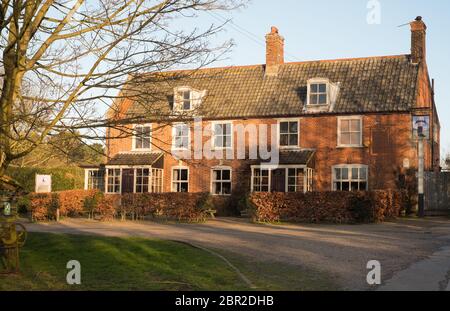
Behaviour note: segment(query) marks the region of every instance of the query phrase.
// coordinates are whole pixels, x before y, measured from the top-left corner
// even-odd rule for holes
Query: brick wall
[[[314,189],[320,191],[327,191],[332,189],[332,166],[342,164],[361,164],[369,166],[369,189],[380,189],[394,187],[399,172],[404,170],[404,165],[409,163],[410,167],[417,167],[417,153],[416,142],[412,140],[412,115],[406,114],[375,114],[363,116],[363,148],[337,148],[338,116],[330,116],[304,117],[300,118],[300,148],[316,149]],[[164,191],[171,191],[171,177],[172,167],[179,166],[188,166],[190,170],[190,192],[197,192],[210,191],[211,168],[219,165],[233,167],[233,190],[248,191],[250,187],[250,165],[258,163],[254,161],[230,160],[191,160],[181,161],[177,160],[170,154],[171,146],[171,126],[153,126],[158,129],[154,131],[153,147],[154,151],[164,150],[166,153],[164,161]],[[121,139],[110,141],[110,155],[131,150],[131,136]],[[234,127],[239,124],[243,125],[256,124],[277,125],[277,119],[254,119],[250,120],[233,120]],[[382,144],[374,151],[373,132],[381,129],[387,143]],[[431,150],[431,144],[426,143],[426,156],[427,170],[431,170],[432,157]],[[250,144],[249,137],[246,135],[246,146]],[[237,136],[235,132],[234,141],[236,142]],[[203,143],[207,142],[208,138],[204,138]],[[204,127],[209,122],[204,121]]]

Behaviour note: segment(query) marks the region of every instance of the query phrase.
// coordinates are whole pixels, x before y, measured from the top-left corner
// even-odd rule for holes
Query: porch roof
[[[279,164],[282,165],[309,165],[312,160],[315,154],[315,150],[302,150],[300,151],[280,151],[279,158]],[[266,161],[262,161],[262,163],[260,164],[270,163],[270,159]]]
[[[140,166],[138,165],[146,166],[150,166],[155,164],[164,154],[162,153],[119,153],[112,158],[107,161],[106,166]]]

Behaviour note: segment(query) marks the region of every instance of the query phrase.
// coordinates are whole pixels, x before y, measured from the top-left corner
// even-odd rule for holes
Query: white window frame
[[[137,124],[133,125],[132,147],[132,151],[141,152],[148,152],[152,151],[152,137],[153,129],[152,124],[148,123],[149,124]],[[136,148],[136,131],[135,133],[136,127],[149,127],[150,129],[149,143],[150,147],[148,148]]]
[[[314,78],[307,81],[307,106],[310,107],[322,107],[329,106],[330,104],[330,83],[329,79],[323,78]],[[310,98],[312,94],[311,91],[311,85],[314,84],[326,84],[326,89],[327,87],[326,93],[327,99],[326,104],[313,104],[310,102]]]
[[[190,150],[191,148],[191,129],[189,124],[187,123],[176,123],[172,125],[172,150],[177,151],[183,151]],[[188,130],[188,136],[187,134],[188,142],[188,146],[185,148],[180,148],[176,146],[176,127],[179,126],[186,126]]]
[[[122,168],[118,167],[106,167],[105,178],[105,193],[108,194],[121,194],[122,192]],[[117,192],[110,192],[109,189],[109,172],[110,168],[112,170],[119,170],[119,191]]]
[[[89,189],[89,182],[90,172],[94,171],[99,172],[102,170],[98,168],[88,168],[90,169],[85,169],[85,174],[84,189],[87,190],[92,190],[97,188]],[[104,181],[103,179],[103,185],[105,185]],[[103,178],[104,179],[104,175]]]
[[[214,196],[231,196],[233,189],[232,191],[233,185],[232,186],[233,175],[233,171],[231,167],[227,166],[217,166],[219,167],[214,167],[211,169],[210,188],[210,193]],[[219,194],[215,194],[213,191],[214,187],[214,183],[227,183],[229,182],[230,184],[230,194],[222,194],[224,193]],[[214,171],[220,171],[230,171],[230,179],[228,180],[214,180]]]
[[[185,166],[175,166],[171,168],[171,192],[174,193],[180,193],[174,189],[174,183],[176,182],[181,183],[181,182],[185,183],[187,182],[188,186],[188,191],[187,193],[191,192],[190,181],[190,172],[189,167]],[[187,170],[187,181],[179,181],[174,181],[174,171],[176,170]]]
[[[361,116],[341,116],[337,118],[337,124],[338,122],[337,129],[337,147],[344,148],[359,148],[363,147],[363,134],[364,128],[363,117]],[[342,136],[341,129],[341,125],[342,121],[348,121],[351,120],[359,120],[360,122],[359,144],[342,144],[341,141],[341,134]]]
[[[277,122],[277,144],[279,149],[301,149],[300,144],[300,139],[301,129],[300,131],[301,124],[301,120],[298,118],[286,118],[284,119],[278,119]],[[283,122],[297,122],[298,126],[297,131],[298,140],[297,141],[297,145],[293,146],[281,146],[281,123],[285,123]]]
[[[345,181],[350,183],[349,188],[350,190],[351,188],[351,183],[353,182],[357,182],[359,183],[364,181],[361,179],[355,180],[357,179],[352,179],[352,170],[356,168],[360,169],[365,167],[366,171],[366,179],[364,180],[366,183],[366,189],[361,189],[358,191],[368,191],[369,189],[369,167],[368,165],[358,164],[342,164],[340,165],[336,165],[332,166],[332,172],[331,177],[332,175],[331,186],[331,191],[338,191],[335,186],[335,182],[337,182],[336,177],[335,169],[340,168],[340,169],[344,168],[348,168],[349,174],[348,179]],[[340,182],[344,181],[341,178]]]
[[[151,169],[150,182],[150,187],[149,189],[150,193],[164,193],[164,169],[156,168],[152,167]],[[154,186],[155,188],[154,181],[154,171],[159,171],[161,174],[160,178],[161,180],[161,184],[156,186],[161,187],[161,191],[159,192],[157,192],[153,191]]]
[[[134,170],[134,190],[133,190],[135,194],[144,193],[149,193],[151,192],[152,174],[152,167],[150,166],[146,166],[142,167],[135,167]],[[148,191],[146,192],[137,192],[137,186],[138,188],[137,180],[138,176],[137,175],[137,171],[140,170],[144,170],[147,169],[149,170],[148,181],[147,185],[148,187]]]
[[[211,140],[212,150],[233,150],[234,146],[234,126],[233,121],[213,121],[215,122],[211,122],[211,128],[212,138]],[[230,125],[231,145],[230,147],[218,147],[215,145],[216,137],[215,126],[218,125],[226,125],[224,124]],[[223,132],[220,136],[224,137]]]
[[[255,179],[254,171],[255,169],[264,170],[268,170],[269,174],[268,178],[269,180],[268,188],[268,192],[271,192],[272,188],[272,171],[279,169],[285,169],[285,193],[288,193],[289,187],[288,189],[289,184],[288,182],[289,174],[288,169],[304,169],[304,192],[313,191],[313,178],[314,170],[306,165],[251,165],[251,192],[255,192],[254,189],[254,177]]]

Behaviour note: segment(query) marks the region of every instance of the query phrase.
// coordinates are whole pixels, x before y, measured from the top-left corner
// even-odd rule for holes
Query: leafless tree
[[[27,0],[2,0],[0,11],[0,44],[2,52],[1,64],[0,129],[0,179],[11,183],[5,175],[6,168],[13,162],[29,154],[39,146],[47,142],[48,138],[62,132],[82,130],[84,138],[105,138],[105,127],[121,127],[125,122],[137,121],[115,118],[104,118],[97,113],[99,105],[107,105],[112,112],[119,101],[131,94],[140,98],[142,89],[136,87],[144,82],[143,77],[155,77],[151,74],[187,64],[198,68],[212,62],[231,46],[231,42],[225,42],[216,46],[210,46],[210,38],[220,31],[224,25],[210,25],[204,29],[195,26],[188,30],[177,25],[178,21],[189,18],[194,26],[197,15],[213,10],[231,10],[243,5],[243,0]],[[145,94],[149,114],[145,118],[161,117],[156,109],[152,109],[151,98]],[[158,76],[159,81],[165,76]]]

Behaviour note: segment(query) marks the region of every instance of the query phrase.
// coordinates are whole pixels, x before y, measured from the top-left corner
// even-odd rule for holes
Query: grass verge
[[[21,251],[21,273],[17,275],[0,275],[0,290],[131,290],[249,290],[249,288],[229,266],[219,258],[203,250],[194,248],[187,245],[175,242],[137,238],[121,238],[41,233],[31,233],[26,245]],[[261,263],[239,255],[221,252],[261,290],[331,290],[337,288],[324,274],[283,264]],[[71,260],[78,260],[81,264],[81,285],[67,285],[66,280],[66,263]]]

